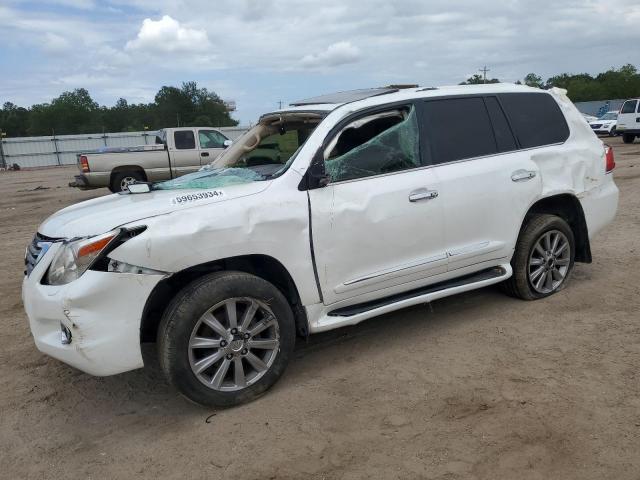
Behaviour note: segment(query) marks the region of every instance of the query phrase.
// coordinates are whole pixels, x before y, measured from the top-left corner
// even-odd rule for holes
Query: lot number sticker
[[[221,199],[225,196],[223,191],[219,190],[210,190],[201,192],[182,195],[179,195],[171,199],[171,205],[183,205],[204,200],[215,199]]]

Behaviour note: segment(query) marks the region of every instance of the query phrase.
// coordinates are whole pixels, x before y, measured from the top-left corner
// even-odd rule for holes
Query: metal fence
[[[612,100],[607,100],[583,102],[575,102],[576,107],[581,113],[599,117],[610,111],[618,111],[621,107],[625,100],[623,99],[610,99]]]
[[[0,140],[0,167],[4,168],[16,164],[21,168],[67,165],[76,163],[76,155],[111,147],[132,147],[147,144],[154,144],[156,131],[145,131],[143,132],[129,132],[71,135],[35,137],[26,137],[4,138]],[[220,127],[219,130],[233,141],[246,131],[249,127]]]

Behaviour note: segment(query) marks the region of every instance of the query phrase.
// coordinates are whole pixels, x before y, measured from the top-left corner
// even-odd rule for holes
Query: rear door
[[[169,148],[170,161],[174,176],[178,176],[197,171],[200,167],[200,162],[199,149],[196,144],[195,134],[193,129],[181,129],[172,131],[173,139],[173,143]]]
[[[228,140],[225,136],[216,130],[212,129],[200,128],[198,132],[199,156],[201,165],[205,165],[211,163],[225,148],[224,142]]]
[[[524,213],[542,189],[537,165],[532,161],[528,152],[518,150],[518,145],[496,96],[464,96],[426,100],[422,106],[422,126],[425,143],[429,145],[430,161],[440,187],[440,197],[444,210],[444,223],[449,271],[464,274],[499,264],[511,257],[515,241]]]
[[[627,100],[622,106],[619,114],[616,128],[619,133],[624,133],[628,131],[638,131],[636,133],[640,133],[640,101],[635,99],[631,100]]]

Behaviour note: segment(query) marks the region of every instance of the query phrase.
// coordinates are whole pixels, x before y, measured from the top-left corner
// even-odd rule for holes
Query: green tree
[[[495,78],[490,79],[488,78],[486,79],[486,83],[482,75],[476,74],[474,74],[465,81],[460,83],[459,85],[464,85],[485,84],[483,83],[491,84],[500,83],[500,80]]]
[[[538,88],[543,88],[544,84],[542,78],[534,73],[528,73],[524,78],[524,79],[523,83],[528,86]]]

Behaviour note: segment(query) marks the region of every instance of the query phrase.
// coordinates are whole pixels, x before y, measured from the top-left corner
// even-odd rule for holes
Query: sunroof
[[[375,96],[396,92],[400,89],[391,87],[384,87],[380,88],[376,88],[352,90],[348,91],[332,93],[294,102],[289,105],[293,106],[300,106],[318,104],[341,104],[353,102]]]

